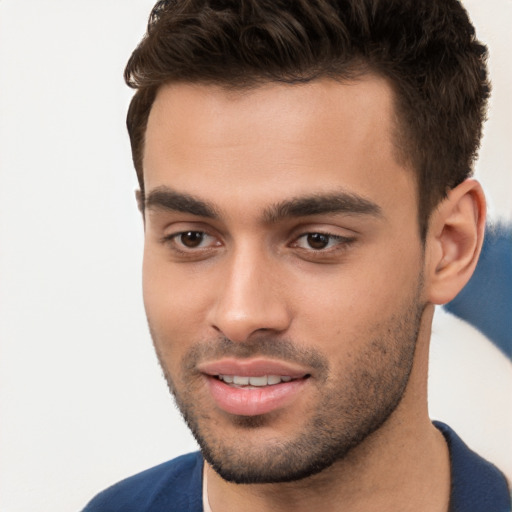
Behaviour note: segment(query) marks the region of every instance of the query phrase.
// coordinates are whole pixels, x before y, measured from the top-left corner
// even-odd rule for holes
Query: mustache
[[[271,336],[263,335],[244,342],[234,342],[225,337],[205,341],[197,343],[186,353],[182,361],[182,369],[186,372],[197,372],[197,365],[206,361],[227,358],[247,359],[258,357],[266,357],[294,363],[313,369],[320,375],[327,375],[329,368],[328,359],[318,350],[298,345],[290,340],[278,338]]]

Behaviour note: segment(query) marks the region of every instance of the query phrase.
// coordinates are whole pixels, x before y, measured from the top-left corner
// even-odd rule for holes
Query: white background
[[[136,184],[123,118],[132,92],[123,84],[122,73],[125,62],[142,35],[153,0],[0,0],[0,487],[0,512],[66,512],[80,510],[94,493],[122,478],[196,447],[175,410],[154,357],[146,326],[141,296],[142,227],[133,197]],[[444,316],[436,328],[431,408],[434,416],[447,420],[472,445],[503,465],[512,458],[511,413],[503,410],[503,394],[494,400],[469,398],[472,388],[485,381],[493,391],[510,390],[510,367],[489,344],[465,325]],[[512,219],[511,69],[507,55],[511,47],[512,0],[465,1],[481,38],[490,46],[494,96],[477,171],[489,194],[492,217]],[[461,376],[453,374],[454,362],[445,355],[453,354]],[[465,339],[473,339],[474,350],[465,345]]]

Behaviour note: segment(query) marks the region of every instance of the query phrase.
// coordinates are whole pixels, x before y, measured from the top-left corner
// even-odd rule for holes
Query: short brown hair
[[[475,32],[466,12],[458,0],[160,0],[151,12],[146,35],[131,56],[125,70],[126,83],[137,90],[131,102],[127,119],[134,163],[142,193],[144,189],[142,161],[147,120],[159,86],[171,82],[191,82],[220,85],[230,88],[253,87],[266,82],[303,83],[319,78],[350,79],[367,71],[387,78],[393,86],[399,127],[395,142],[402,156],[411,163],[417,174],[419,197],[419,222],[422,239],[426,234],[430,213],[449,190],[470,176],[480,141],[487,100],[490,90],[486,68],[487,50],[475,37]]]

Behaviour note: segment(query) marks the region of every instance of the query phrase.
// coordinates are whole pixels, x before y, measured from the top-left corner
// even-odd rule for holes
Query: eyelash
[[[354,238],[334,234],[322,231],[313,231],[304,233],[295,238],[295,240],[292,244],[292,246],[302,250],[318,254],[319,255],[335,252],[346,249],[349,244],[355,240]],[[330,247],[315,248],[311,247],[307,248],[299,247],[299,240],[306,239],[313,236],[323,237],[327,239],[327,246],[334,241],[334,245]]]
[[[302,252],[302,254],[312,258],[322,258],[328,256],[333,256],[348,249],[351,244],[355,241],[355,237],[347,237],[326,232],[320,231],[310,231],[297,235],[288,246]],[[205,247],[190,247],[188,248],[176,240],[187,234],[194,234],[202,236],[199,245],[204,241],[204,237],[210,237],[214,239],[216,238],[205,231],[197,230],[186,230],[164,236],[161,240],[162,244],[171,245],[171,249],[176,253],[185,257],[206,257],[210,251],[221,245],[221,242]],[[314,248],[312,247],[300,247],[299,241],[311,236],[326,237],[327,247]],[[329,247],[332,242],[333,246]]]
[[[189,255],[193,253],[202,252],[206,250],[213,248],[211,247],[196,247],[187,248],[182,244],[176,241],[184,235],[189,234],[199,234],[202,238],[207,237],[215,238],[204,231],[198,230],[186,230],[183,231],[164,236],[161,240],[161,243],[168,245],[172,245],[172,249],[176,252]],[[200,243],[203,241],[201,239]]]

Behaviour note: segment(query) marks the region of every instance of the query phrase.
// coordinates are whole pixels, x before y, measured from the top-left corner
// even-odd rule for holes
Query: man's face
[[[210,464],[227,480],[262,483],[294,480],[323,470],[380,427],[397,406],[408,384],[423,307],[421,298],[423,254],[418,234],[416,192],[413,174],[395,157],[392,92],[385,80],[369,77],[346,84],[325,80],[303,85],[270,84],[246,92],[230,92],[214,86],[181,84],[161,88],[148,121],[144,165],[146,195],[144,273],[144,298],[150,328],[161,365],[179,406]]]

